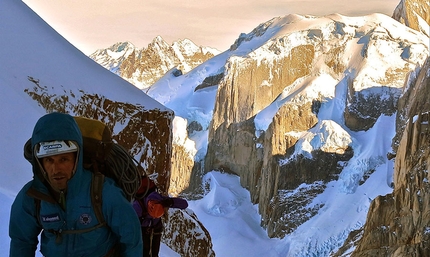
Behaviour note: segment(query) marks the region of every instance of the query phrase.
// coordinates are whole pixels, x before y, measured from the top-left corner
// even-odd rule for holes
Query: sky
[[[0,250],[0,257],[8,256],[9,243],[8,226],[10,207],[20,188],[32,178],[31,167],[23,157],[23,146],[29,137],[36,120],[46,112],[25,93],[24,89],[34,86],[27,78],[33,76],[39,79],[43,85],[52,85],[52,93],[76,92],[84,88],[88,91],[103,94],[109,99],[134,103],[141,101],[150,104],[148,108],[171,108],[178,116],[197,119],[206,129],[210,120],[217,91],[215,87],[194,92],[194,86],[209,74],[220,70],[232,53],[224,52],[184,76],[174,77],[165,75],[148,93],[152,98],[97,64],[60,38],[19,1],[11,0],[2,0],[3,5],[0,9],[0,46],[0,63],[7,63],[0,71],[0,83],[3,90],[0,96],[0,116],[2,120],[0,143],[2,147],[0,158],[0,207]],[[348,229],[357,229],[364,223],[370,203],[375,197],[393,192],[388,185],[392,180],[393,162],[385,159],[385,154],[391,150],[391,140],[395,132],[395,116],[381,116],[373,127],[366,131],[350,132],[342,122],[347,87],[346,80],[336,81],[331,77],[320,76],[318,82],[332,88],[323,94],[330,94],[320,108],[319,119],[331,121],[339,125],[331,127],[332,141],[325,141],[325,146],[344,138],[354,146],[354,155],[340,175],[338,180],[330,182],[324,192],[314,199],[312,204],[325,203],[324,208],[294,232],[282,239],[271,239],[260,225],[261,217],[258,213],[258,206],[251,202],[249,192],[240,186],[239,177],[213,171],[205,175],[203,179],[209,186],[203,198],[189,202],[189,210],[194,212],[209,231],[216,256],[225,257],[242,257],[265,256],[271,257],[300,256],[309,256],[317,250],[322,254],[316,256],[326,256],[331,246],[340,246],[348,235]],[[323,122],[308,133],[314,136],[304,138],[298,150],[303,152],[323,147],[312,139],[326,132]],[[196,134],[191,138],[194,142],[182,143],[199,157],[207,144],[207,130]],[[273,109],[290,98],[292,94],[276,100],[259,115],[258,127],[266,128],[273,115]],[[264,42],[266,34],[260,38],[241,44],[235,54],[244,56]],[[182,141],[186,132],[186,123],[175,121],[174,140]],[[400,60],[399,48],[384,47],[386,58],[394,63]],[[357,187],[353,178],[360,177],[360,173],[369,169],[369,164],[375,169],[365,183]],[[412,34],[387,21],[387,28],[392,35],[408,37]],[[296,88],[302,88],[302,96],[316,93],[317,85],[310,83],[309,87],[302,87],[299,83]],[[179,257],[164,244],[159,257]],[[354,44],[356,49],[351,48],[352,52],[360,52],[361,44]],[[418,38],[410,37],[408,42],[415,42]],[[281,26],[273,26],[272,30],[281,30]],[[369,59],[369,64],[379,60]],[[370,19],[379,17],[371,15]],[[379,72],[386,71],[380,67]],[[309,186],[304,183],[301,188]],[[285,24],[280,19],[279,24]]]
[[[24,0],[25,3],[37,13],[49,24],[70,42],[87,55],[93,54],[96,50],[106,48],[118,42],[129,41],[139,48],[146,47],[156,36],[160,36],[170,44],[178,40],[187,38],[200,46],[210,46],[222,51],[227,50],[241,33],[248,33],[260,24],[276,17],[290,14],[315,15],[319,16],[337,13],[348,16],[358,16],[370,14],[376,12],[391,16],[400,0],[350,0],[346,1],[332,0],[243,0],[234,1],[228,0],[129,0],[60,0],[56,1],[48,0]]]

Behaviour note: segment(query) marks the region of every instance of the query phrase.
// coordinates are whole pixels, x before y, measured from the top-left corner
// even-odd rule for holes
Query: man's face
[[[76,158],[76,153],[67,153],[50,156],[42,158],[42,163],[43,167],[47,174],[48,179],[53,189],[58,191],[66,189],[68,180],[72,177]]]

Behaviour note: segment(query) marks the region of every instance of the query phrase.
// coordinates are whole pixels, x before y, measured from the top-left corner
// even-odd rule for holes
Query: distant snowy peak
[[[195,54],[196,53],[201,52],[205,54],[210,53],[215,56],[215,55],[219,55],[220,51],[216,49],[211,47],[197,46],[195,43],[188,39],[182,39],[184,40],[179,40],[174,42],[172,45],[173,49],[180,51],[183,54],[190,56]]]
[[[415,37],[416,32],[404,28],[388,16],[376,13],[365,16],[357,17],[349,17],[338,14],[333,14],[321,17],[308,15],[302,16],[303,15],[292,14],[282,17],[277,17],[259,25],[248,34],[242,33],[229,50],[233,51],[240,48],[246,42],[250,42],[246,47],[256,49],[266,44],[269,51],[276,55],[278,48],[274,48],[272,44],[279,43],[283,43],[282,46],[288,49],[288,44],[295,45],[306,43],[314,43],[316,41],[327,40],[329,39],[333,41],[349,40],[353,38],[360,39],[376,39],[380,34],[384,34],[387,38],[391,37],[401,39],[403,38],[401,33],[406,32],[409,37]],[[425,37],[417,36],[421,39]]]
[[[106,50],[108,50],[112,52],[119,53],[124,53],[125,51],[126,55],[128,52],[128,54],[136,48],[132,43],[127,41],[128,42],[120,42],[113,45]]]
[[[152,85],[168,71],[175,67],[184,74],[203,62],[220,53],[217,49],[198,46],[188,39],[179,40],[170,45],[160,36],[156,36],[153,40],[146,48],[138,48],[129,42],[120,42],[113,45],[106,49],[99,49],[89,57],[107,69],[127,80],[138,88],[143,89]]]
[[[106,49],[100,49],[93,53],[89,57],[97,62],[107,69],[116,73],[116,70],[119,64],[127,58],[136,48],[132,43],[128,42],[119,42]]]
[[[230,47],[230,51],[234,51],[244,42],[248,42],[253,40],[257,40],[263,42],[268,40],[272,37],[276,36],[273,31],[281,28],[286,26],[290,28],[295,26],[289,25],[295,23],[302,27],[304,26],[299,22],[305,19],[316,19],[317,17],[309,15],[304,16],[296,14],[291,14],[281,17],[277,17],[270,19],[270,20],[260,24],[249,33],[248,34],[244,33],[240,34],[238,39],[236,39],[235,43]],[[269,33],[265,32],[269,31]]]
[[[148,44],[148,49],[151,48],[155,50],[159,50],[160,51],[164,50],[165,51],[170,48],[170,45],[160,36],[156,36],[158,37],[154,38],[152,42]]]

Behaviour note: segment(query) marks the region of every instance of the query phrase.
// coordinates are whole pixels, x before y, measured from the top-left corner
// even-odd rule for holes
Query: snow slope
[[[24,89],[35,85],[28,81],[28,76],[36,76],[44,85],[51,86],[57,90],[77,90],[81,87],[91,88],[92,93],[102,92],[113,99],[120,101],[143,104],[148,108],[164,108],[160,103],[175,111],[176,115],[189,121],[197,120],[207,128],[211,119],[216,93],[216,86],[194,92],[192,85],[197,85],[206,77],[223,71],[226,60],[234,55],[246,55],[266,42],[270,37],[262,37],[242,44],[235,52],[224,52],[183,76],[174,78],[168,74],[147,93],[157,101],[152,100],[134,87],[89,59],[60,36],[20,1],[4,0],[0,9],[0,65],[0,84],[3,91],[0,95],[0,106],[2,122],[0,143],[2,147],[0,158],[0,206],[0,217],[2,221],[0,225],[0,257],[7,256],[9,248],[8,225],[10,207],[17,192],[32,177],[31,168],[23,157],[23,144],[30,137],[35,121],[46,112],[25,93]],[[317,215],[302,225],[293,233],[282,239],[270,239],[260,225],[258,206],[251,203],[249,192],[240,186],[238,177],[213,171],[203,178],[209,189],[201,200],[190,201],[189,209],[195,212],[211,234],[216,255],[221,257],[236,256],[327,256],[332,248],[342,244],[350,229],[358,228],[364,223],[370,202],[377,196],[391,192],[392,163],[388,162],[384,156],[390,149],[391,139],[394,135],[394,116],[389,117],[381,116],[373,128],[366,132],[352,132],[341,126],[338,131],[346,131],[349,137],[342,137],[353,145],[356,154],[341,174],[339,180],[330,183],[324,193],[315,198],[311,204],[326,203]],[[336,98],[344,89],[342,83],[333,94],[333,100],[322,105],[319,120],[333,120],[339,125],[342,114],[338,106],[342,101]],[[187,142],[197,160],[204,156],[207,140],[207,132],[193,134],[194,144]],[[368,180],[358,188],[354,188],[359,173],[370,168],[376,168]],[[268,110],[259,114],[257,126],[264,129],[274,113]],[[183,124],[178,117],[175,138],[185,142]],[[179,256],[163,244],[160,257]],[[328,77],[320,83],[333,83],[333,79]],[[304,140],[311,147],[318,147],[310,141]],[[278,27],[273,27],[275,33]]]

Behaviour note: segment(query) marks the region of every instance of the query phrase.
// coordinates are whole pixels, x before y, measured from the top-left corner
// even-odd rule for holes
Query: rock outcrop
[[[211,237],[209,233],[200,221],[199,221],[197,216],[190,210],[183,211],[176,209],[169,209],[169,214],[165,224],[167,228],[164,232],[163,242],[168,245],[177,252],[180,256],[187,257],[203,256],[206,257],[215,257],[215,253],[212,249]],[[181,231],[182,235],[178,236],[178,231]],[[188,229],[184,230],[184,225]]]
[[[421,32],[430,37],[430,5],[429,1],[425,0],[401,0],[394,12],[392,17],[396,20],[402,23],[411,28]]]

